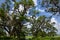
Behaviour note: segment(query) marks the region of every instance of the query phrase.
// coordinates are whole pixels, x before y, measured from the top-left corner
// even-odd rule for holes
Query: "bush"
[[[60,40],[60,37],[35,37],[37,38],[32,38],[32,40]]]
[[[60,37],[33,37],[32,39],[30,38],[26,40],[60,40]],[[17,40],[17,38],[11,37],[0,37],[0,40]]]
[[[0,40],[12,40],[12,38],[10,37],[0,37]]]
[[[17,40],[17,38],[9,37],[5,37],[7,36],[3,37],[0,37],[0,40]]]

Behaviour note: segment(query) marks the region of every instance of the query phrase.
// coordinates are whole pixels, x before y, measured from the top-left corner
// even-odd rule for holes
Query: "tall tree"
[[[5,2],[4,3],[2,3],[1,7],[0,7],[0,19],[1,19],[1,22],[0,22],[0,28],[3,28],[4,30],[7,31],[8,34],[11,36],[14,35],[14,36],[17,36],[18,40],[25,40],[24,38],[21,38],[21,36],[25,36],[25,34],[22,32],[22,27],[25,27],[23,26],[24,22],[27,22],[27,19],[25,14],[27,14],[27,10],[35,5],[34,4],[32,0],[19,0],[19,2],[16,1],[16,0],[5,0]],[[12,4],[12,2],[14,2],[14,10],[12,10],[13,12],[12,14],[9,13],[10,9],[11,9],[11,6],[10,6]],[[20,9],[19,9],[21,5],[23,7],[23,10],[21,12]],[[13,1],[11,2],[11,1]]]

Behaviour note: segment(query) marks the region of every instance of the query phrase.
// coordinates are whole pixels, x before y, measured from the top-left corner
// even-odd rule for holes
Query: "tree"
[[[33,36],[38,36],[39,35],[43,37],[44,35],[45,37],[46,32],[48,32],[53,30],[55,32],[56,29],[54,28],[53,27],[50,23],[50,18],[46,18],[45,16],[41,16],[37,19],[36,20],[36,15],[40,12],[36,10],[35,9],[35,8],[33,0],[19,0],[19,2],[18,2],[15,0],[5,0],[4,4],[3,2],[0,8],[0,28],[3,29],[4,32],[4,30],[7,31],[7,32],[11,38],[11,36],[14,36],[14,38],[17,37],[18,39],[16,40],[25,40],[25,32],[27,31],[24,31],[28,29],[24,27],[26,26],[24,25],[26,22],[30,22],[32,24],[32,28],[31,28]],[[26,15],[27,13],[28,10],[30,14],[33,14],[31,15],[32,17],[31,16],[29,20],[28,16]],[[15,9],[11,10],[11,5],[13,1],[14,5],[13,9],[14,8]],[[20,6],[22,6],[21,9],[23,6],[23,10],[20,9]],[[13,11],[11,14],[10,11]],[[31,7],[31,11],[30,9]],[[28,31],[30,31],[29,29]],[[12,2],[11,3],[11,1],[12,1]],[[45,30],[46,28],[46,31]]]
[[[52,30],[53,32],[53,35],[52,34],[52,33],[51,34],[52,37],[54,35],[56,34],[57,29],[51,24],[49,20],[51,19],[47,19],[50,17],[41,16],[39,17],[38,17],[37,21],[36,19],[32,20],[34,21],[31,29],[32,33],[34,37],[41,36],[41,37],[50,36],[48,35],[50,31],[51,32],[52,32]]]
[[[42,6],[43,6],[47,8],[46,11],[48,11],[48,12],[52,12],[53,15],[56,15],[57,14],[59,15],[60,14],[60,11],[59,11],[60,10],[60,0],[42,0],[42,3],[41,4],[42,4]],[[45,4],[46,4],[46,5]],[[45,5],[45,6],[44,5]]]
[[[7,0],[3,3],[2,4],[0,8],[0,17],[1,21],[0,24],[0,28],[2,28],[6,31],[7,31],[10,36],[15,35],[13,36],[17,36],[18,40],[25,40],[25,38],[21,38],[21,35],[25,36],[24,32],[22,31],[22,27],[23,27],[25,26],[23,25],[25,20],[27,23],[27,18],[25,14],[28,13],[26,11],[30,8],[34,6],[34,4],[32,0],[27,0],[29,1],[25,0],[22,0],[18,2],[15,0]],[[14,3],[14,10],[11,10],[14,12],[11,14],[9,13],[11,6],[10,5],[12,4],[11,1],[15,2]],[[19,5],[21,5],[24,9],[21,11],[20,12]]]

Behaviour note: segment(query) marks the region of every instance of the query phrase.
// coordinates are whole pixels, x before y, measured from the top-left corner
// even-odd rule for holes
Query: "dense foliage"
[[[6,36],[8,38],[12,37],[15,40],[15,37],[17,40],[26,40],[26,36],[28,36],[31,33],[32,36],[33,36],[33,39],[32,40],[43,40],[41,38],[38,38],[38,37],[46,37],[47,36],[51,37],[51,36],[55,36],[56,35],[57,29],[53,26],[54,25],[54,23],[51,23],[51,16],[50,17],[47,17],[43,15],[43,16],[39,16],[39,17],[37,15],[40,12],[38,10],[35,10],[35,6],[33,0],[18,0],[18,1],[17,0],[5,0],[5,2],[1,4],[1,7],[0,7],[0,36],[2,37],[2,36]],[[54,0],[52,1],[50,0],[50,1],[46,0],[47,2],[50,2],[52,4],[53,3],[54,5],[57,6],[58,3],[58,1],[55,2]],[[24,25],[24,24],[29,22],[31,24],[30,26],[32,27],[29,29],[29,28],[27,28],[27,25]],[[48,11],[57,12],[59,11],[60,12],[59,10],[57,11],[55,10],[56,8],[50,8],[50,10]],[[13,1],[13,5],[15,5],[13,6],[13,9],[11,9],[11,6]],[[44,5],[45,1],[43,0],[42,5]],[[36,17],[38,17],[37,20]],[[13,12],[11,13],[11,11]],[[29,14],[29,15],[26,14]],[[22,7],[20,8],[20,7]],[[59,7],[59,6],[58,6]],[[21,8],[22,8],[22,9]],[[29,15],[30,15],[30,16]],[[36,38],[36,39],[35,38]],[[4,40],[4,39],[3,39]],[[47,40],[48,40],[48,39]]]

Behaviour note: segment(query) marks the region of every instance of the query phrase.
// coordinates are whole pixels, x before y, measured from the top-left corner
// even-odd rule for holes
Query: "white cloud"
[[[14,4],[14,2],[11,3]]]
[[[12,12],[14,11],[9,11],[10,14],[14,13]]]
[[[27,28],[31,28],[31,25],[27,25]]]
[[[28,22],[23,25],[29,25],[31,23]]]
[[[36,7],[37,4],[37,0],[33,0]]]
[[[58,31],[57,33],[60,34],[60,24],[54,17],[53,19],[52,17],[51,22],[55,22],[54,28],[55,26]]]
[[[52,18],[51,21],[51,23],[55,22],[54,28],[55,26],[58,30],[58,25],[59,25],[58,21],[54,18]]]
[[[52,17],[51,22],[53,22],[57,23],[57,21],[54,17],[53,19]]]
[[[23,11],[24,9],[23,5],[21,4],[20,3],[18,10],[19,8],[19,11]],[[12,7],[12,10],[14,10],[14,7]],[[15,10],[18,11],[17,9]]]
[[[23,11],[24,9],[23,5],[20,4],[19,7],[19,11]]]
[[[45,9],[41,9],[37,7],[36,6],[36,10],[37,10],[41,12],[45,12]]]
[[[36,21],[38,18],[39,17],[36,17]]]
[[[45,10],[37,9],[41,12],[45,12]]]
[[[12,10],[14,10],[14,7],[12,7]]]
[[[30,22],[28,22],[23,25],[26,25],[27,28],[31,28],[32,23],[31,25]]]

